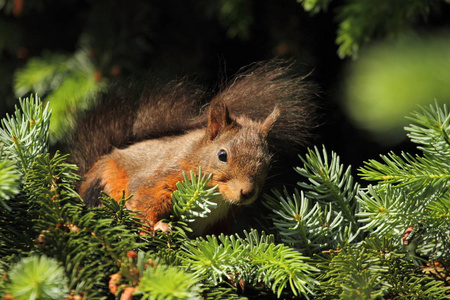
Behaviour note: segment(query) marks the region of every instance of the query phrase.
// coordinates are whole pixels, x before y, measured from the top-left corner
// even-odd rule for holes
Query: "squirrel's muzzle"
[[[233,179],[225,183],[219,184],[219,189],[224,199],[233,204],[238,205],[246,205],[250,204],[256,200],[258,196],[259,190],[258,186],[254,182],[243,180]]]
[[[249,187],[243,188],[242,188],[240,192],[241,196],[241,201],[245,201],[250,200],[255,197],[256,193],[256,188],[252,185],[247,186]]]

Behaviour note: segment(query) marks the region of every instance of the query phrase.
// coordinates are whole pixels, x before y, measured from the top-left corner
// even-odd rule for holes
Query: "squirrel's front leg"
[[[178,175],[170,175],[150,186],[146,185],[142,185],[137,188],[132,198],[127,202],[127,208],[131,210],[140,211],[140,215],[147,220],[148,227],[151,232],[155,232],[156,230],[160,230],[164,232],[170,232],[171,230],[170,226],[161,220],[169,217],[173,207],[172,196],[173,191],[176,190],[176,183],[182,180],[182,176]],[[153,182],[150,177],[147,182]]]
[[[183,179],[182,174],[163,176],[165,175],[154,175],[146,178],[132,173],[130,169],[125,167],[113,158],[107,157],[97,162],[86,175],[86,180],[80,185],[80,195],[85,199],[87,204],[93,206],[101,205],[98,199],[101,189],[112,197],[117,200],[121,199],[124,190],[126,196],[133,194],[126,204],[127,209],[136,211],[140,211],[140,217],[146,219],[148,229],[152,232],[159,230],[167,233],[171,230],[168,224],[161,222],[161,220],[169,217],[172,210],[172,200],[171,196],[176,187],[176,183]]]

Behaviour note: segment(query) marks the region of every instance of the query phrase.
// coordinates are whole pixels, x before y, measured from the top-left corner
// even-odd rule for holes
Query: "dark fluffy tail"
[[[312,100],[315,96],[316,88],[314,84],[305,80],[305,77],[300,77],[293,73],[290,63],[282,60],[273,60],[268,62],[256,63],[243,72],[239,73],[212,101],[224,101],[233,115],[245,115],[256,120],[262,120],[269,115],[276,105],[281,111],[280,117],[276,122],[269,138],[269,144],[274,152],[294,150],[300,146],[305,146],[310,139],[312,128],[316,126],[316,106]]]
[[[78,165],[80,174],[84,175],[101,156],[109,153],[115,148],[121,148],[145,139],[178,134],[202,125],[192,121],[198,117],[201,103],[204,102],[204,91],[184,80],[172,81],[163,85],[153,82],[144,82],[137,80],[131,80],[126,82],[116,82],[105,92],[98,95],[93,109],[78,116],[73,133],[66,144],[71,157],[72,162]]]

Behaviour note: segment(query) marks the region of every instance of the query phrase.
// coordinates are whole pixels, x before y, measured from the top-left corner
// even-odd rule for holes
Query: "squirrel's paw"
[[[158,229],[159,230],[166,233],[171,233],[172,231],[172,229],[169,224],[165,223],[164,222],[160,220],[154,225],[153,230],[155,233]]]
[[[165,233],[172,233],[172,229],[169,224],[165,223],[161,220],[156,223],[156,224],[152,226],[147,223],[149,225],[143,225],[142,228],[143,230],[139,232],[139,235],[144,236],[150,235],[155,236],[156,236],[156,231],[161,231]]]

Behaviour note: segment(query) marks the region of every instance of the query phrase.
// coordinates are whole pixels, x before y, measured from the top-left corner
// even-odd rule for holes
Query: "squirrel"
[[[208,93],[184,79],[172,81],[164,85],[134,82],[124,85],[117,84],[108,91],[101,94],[95,108],[79,118],[69,145],[72,159],[84,179],[77,190],[88,206],[101,206],[99,198],[102,190],[117,200],[125,196],[133,195],[126,203],[127,209],[138,211],[151,232],[157,230],[170,231],[169,226],[161,221],[170,215],[172,208],[171,195],[176,188],[176,183],[183,180],[183,171],[187,174],[201,166],[204,174],[213,174],[207,186],[218,186],[217,208],[205,219],[198,220],[192,225],[193,235],[202,235],[221,224],[228,223],[234,207],[251,204],[260,196],[275,154],[281,155],[306,144],[314,121],[313,86],[302,77],[292,75],[291,64],[280,59],[255,64],[240,72],[208,102]]]

